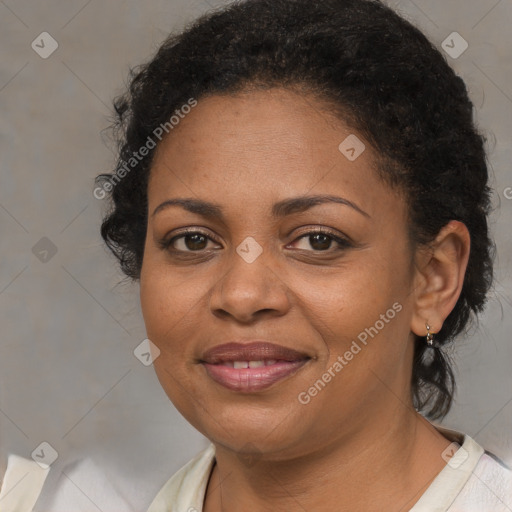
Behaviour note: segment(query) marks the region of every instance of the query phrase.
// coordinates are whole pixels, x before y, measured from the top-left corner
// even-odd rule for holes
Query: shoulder
[[[159,512],[188,511],[201,512],[207,485],[215,459],[215,449],[212,443],[208,447],[199,453],[169,479],[159,492],[151,504],[147,512]]]
[[[487,451],[478,443],[468,435],[455,430],[451,430],[435,425],[435,428],[452,441],[452,445],[442,454],[447,463],[420,499],[413,507],[410,512],[510,512],[512,508],[512,471],[509,466],[493,454]]]
[[[40,494],[49,471],[49,466],[39,463],[12,453],[8,455],[7,466],[2,480],[0,492],[0,500],[2,503],[2,511],[17,510],[21,507],[25,510],[32,510]]]
[[[506,464],[492,453],[485,451],[480,458],[472,473],[467,480],[466,484],[457,497],[453,505],[455,511],[460,509],[469,512],[509,512],[512,508],[512,469]]]

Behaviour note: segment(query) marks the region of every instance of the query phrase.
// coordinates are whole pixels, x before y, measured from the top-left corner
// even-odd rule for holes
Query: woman
[[[369,0],[245,0],[199,19],[182,34],[168,38],[153,59],[133,76],[129,92],[116,101],[120,153],[115,173],[100,176],[95,194],[112,194],[112,208],[102,224],[102,235],[127,275],[140,282],[141,304],[157,377],[176,408],[213,444],[170,479],[149,507],[149,512],[182,510],[214,512],[238,510],[465,511],[511,510],[512,472],[467,435],[431,424],[449,411],[454,393],[454,377],[444,350],[465,328],[471,317],[483,309],[492,279],[492,247],[487,226],[490,193],[483,141],[473,124],[471,104],[464,84],[424,35],[380,2]]]

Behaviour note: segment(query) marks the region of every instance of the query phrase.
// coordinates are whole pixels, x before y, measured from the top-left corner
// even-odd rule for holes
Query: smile
[[[283,346],[261,341],[256,341],[249,343],[233,342],[213,347],[204,353],[202,358],[199,362],[204,366],[209,377],[214,381],[233,391],[244,392],[254,392],[264,390],[276,383],[292,375],[305,365],[310,358],[307,354]]]
[[[296,361],[279,361],[275,360],[241,361],[229,361],[215,364],[203,363],[208,375],[216,382],[233,391],[246,392],[251,392],[260,391],[266,389],[275,383],[293,374],[303,366],[309,360],[307,359]]]

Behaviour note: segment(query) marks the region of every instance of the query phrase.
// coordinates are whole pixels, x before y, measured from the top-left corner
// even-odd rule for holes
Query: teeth
[[[226,362],[225,364],[233,367],[236,369],[257,368],[271,365],[276,364],[277,360],[259,360],[255,361],[242,361]]]

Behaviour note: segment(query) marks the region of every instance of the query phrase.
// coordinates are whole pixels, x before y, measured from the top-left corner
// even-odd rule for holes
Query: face
[[[412,357],[411,315],[412,311],[413,257],[407,234],[406,204],[397,193],[379,180],[374,169],[375,153],[366,141],[320,107],[318,100],[282,88],[203,98],[157,148],[148,186],[148,223],[140,285],[140,298],[148,338],[161,350],[153,365],[165,392],[187,420],[213,442],[236,451],[248,443],[269,457],[282,458],[321,450],[347,436],[368,431],[398,408],[400,401],[408,403]],[[354,135],[365,144],[365,150],[354,139]]]

